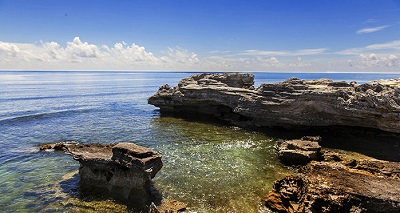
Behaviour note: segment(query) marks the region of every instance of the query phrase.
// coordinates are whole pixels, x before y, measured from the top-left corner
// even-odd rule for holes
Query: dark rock
[[[338,162],[342,161],[342,160],[339,154],[331,152],[328,152],[326,151],[322,153],[323,160],[328,161],[333,161]]]
[[[275,199],[270,199],[266,206],[276,211],[276,206],[283,206],[291,211],[292,208],[294,212],[396,212],[400,212],[400,182],[396,177],[389,176],[383,177],[378,175],[388,170],[379,166],[389,163],[392,172],[396,173],[400,167],[400,163],[391,162],[365,161],[360,165],[367,167],[371,166],[373,171],[379,167],[379,171],[374,174],[365,171],[365,168],[360,169],[350,168],[341,163],[323,162],[317,162],[313,161],[307,165],[300,168],[300,174],[297,176],[289,176],[275,182],[273,192]]]
[[[69,146],[73,146],[77,145],[77,142],[71,141],[67,141],[69,142],[63,142],[47,144],[43,144],[38,148],[42,151],[47,150],[64,151],[67,151]]]
[[[377,161],[372,161],[363,160],[359,161],[355,161],[350,164],[348,164],[351,168],[371,173],[371,174],[383,177],[388,177],[400,180],[400,167],[398,162]]]
[[[300,140],[281,140],[277,141],[277,143],[275,147],[278,153],[278,156],[283,163],[287,165],[304,165],[308,163],[313,160],[317,160],[320,158],[320,154],[321,146],[316,141],[304,140],[302,139],[310,139],[309,137],[304,137]],[[311,139],[321,139],[318,137],[312,137]]]
[[[280,193],[283,197],[293,201],[299,201],[302,197],[306,190],[307,183],[301,178],[297,176],[289,176],[279,180],[275,181],[273,186],[274,190],[275,191]]]
[[[67,143],[61,146],[59,142],[57,145],[50,144],[41,146],[41,150],[48,148],[62,147],[62,150],[73,156],[74,159],[80,162],[79,175],[80,173],[80,184],[81,194],[85,196],[98,196],[111,197],[121,202],[126,203],[131,207],[137,210],[142,210],[149,206],[155,199],[154,191],[151,180],[162,167],[161,155],[150,149],[127,142],[114,145],[92,144],[75,144]]]
[[[181,80],[176,87],[163,86],[152,96],[148,99],[149,103],[160,108],[161,113],[172,113],[176,115],[189,114],[207,114],[241,127],[304,127],[353,126],[373,128],[390,132],[400,133],[400,79],[382,80],[362,84],[341,82],[334,82],[328,79],[312,80],[303,80],[292,78],[280,83],[270,84],[262,84],[258,89],[251,89],[254,80],[254,76],[247,74],[197,74]]]
[[[301,139],[301,140],[306,141],[321,142],[322,140],[320,136],[303,136]]]
[[[295,212],[292,205],[291,204],[289,199],[282,196],[282,194],[272,191],[267,195],[267,197],[265,200],[265,205],[270,209],[275,212],[282,213],[291,213]]]

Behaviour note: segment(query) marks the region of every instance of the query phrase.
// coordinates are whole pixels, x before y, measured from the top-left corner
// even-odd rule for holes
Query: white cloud
[[[48,54],[50,58],[49,60],[51,59],[55,60],[59,60],[63,58],[65,54],[63,49],[62,48],[58,43],[54,42],[47,42],[43,43],[42,41],[42,45],[44,49],[44,52]]]
[[[215,51],[210,51],[207,53],[212,54],[223,54],[232,52],[230,51],[223,51],[213,50]]]
[[[365,23],[368,24],[377,22],[377,20],[372,18],[367,20],[363,23]]]
[[[375,32],[380,31],[388,27],[389,27],[389,25],[385,25],[383,26],[368,28],[364,28],[357,31],[355,32],[358,34],[366,34]]]
[[[79,60],[81,63],[80,58],[99,58],[103,55],[99,49],[96,45],[87,43],[88,42],[82,42],[79,37],[75,37],[72,42],[68,42],[65,51],[72,56],[73,61],[74,60]]]
[[[161,59],[165,62],[175,62],[183,64],[196,64],[200,62],[200,61],[195,53],[191,52],[180,47],[177,47],[177,49],[168,48],[168,50],[166,53],[167,55],[162,57]]]
[[[275,57],[266,58],[262,57],[256,57],[255,61],[252,63],[255,64],[255,62],[263,66],[272,67],[280,67],[284,65]],[[242,59],[242,61],[248,61],[250,65],[251,62],[248,60]]]
[[[239,55],[258,56],[299,56],[316,55],[324,53],[327,49],[325,48],[318,48],[316,49],[303,49],[291,51],[274,51],[254,50],[246,50],[239,53],[237,54]]]
[[[386,55],[379,56],[375,54],[371,54],[367,55],[362,54],[359,56],[360,66],[369,67],[400,67],[400,64],[397,56],[396,55],[392,55],[384,56]]]
[[[396,41],[386,42],[388,43],[376,44],[370,45],[365,48],[367,49],[374,50],[391,49],[396,50],[400,50],[400,40],[394,40]]]
[[[41,41],[34,44],[0,42],[0,68],[4,70],[20,69],[25,70],[169,70],[192,71],[324,71],[329,70],[343,71],[352,70],[357,71],[384,67],[388,70],[398,71],[400,66],[398,51],[400,47],[400,40],[357,48],[344,50],[336,53],[348,56],[326,58],[327,48],[305,49],[286,51],[248,50],[238,52],[220,51],[208,52],[209,56],[201,57],[195,53],[180,47],[169,48],[157,56],[143,47],[134,43],[130,45],[122,41],[111,46],[93,44],[76,37],[63,45],[56,42],[45,42]]]
[[[8,55],[14,57],[16,57],[18,52],[20,52],[20,50],[17,45],[11,43],[1,42],[0,43],[0,54],[3,54]]]
[[[104,50],[103,55],[104,53],[103,59],[110,62],[111,63],[119,63],[124,62],[130,64],[149,64],[153,65],[158,63],[160,61],[153,54],[153,53],[146,51],[145,48],[136,44],[132,44],[131,46],[126,46],[128,45],[124,42],[120,43],[117,43],[111,48],[105,45],[101,48]]]
[[[207,69],[211,70],[225,67],[214,60],[206,59],[200,60],[197,54],[181,47],[169,48],[158,57],[151,52],[147,51],[145,48],[134,43],[130,46],[123,42],[117,43],[110,47],[106,45],[98,46],[82,40],[77,36],[73,40],[66,43],[65,47],[55,42],[45,42],[41,41],[37,44],[28,44],[0,42],[0,69],[17,69],[38,70],[43,69],[50,70],[54,69],[71,70],[202,70]]]
[[[400,50],[400,40],[395,40],[389,42],[378,44],[374,44],[363,47],[357,48],[353,48],[347,49],[340,51],[336,52],[336,54],[347,55],[354,55],[367,54],[371,54],[373,50],[375,52],[379,51],[381,53],[393,54]]]
[[[400,66],[398,57],[394,55],[389,55],[388,60],[388,66]]]
[[[358,55],[362,53],[364,50],[365,52],[365,48],[349,48],[351,49],[347,49],[336,52],[336,54],[345,55]]]

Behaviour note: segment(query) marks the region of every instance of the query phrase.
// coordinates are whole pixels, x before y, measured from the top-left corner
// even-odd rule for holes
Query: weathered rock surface
[[[79,144],[71,142],[66,143],[46,144],[40,147],[41,150],[52,149],[58,149],[72,155],[74,159],[80,162],[79,175],[80,173],[80,186],[81,194],[86,195],[91,195],[111,197],[119,201],[126,203],[135,209],[142,210],[151,204],[155,199],[151,180],[162,167],[161,155],[153,150],[130,143],[125,142],[114,145],[92,144]]]
[[[277,151],[278,156],[283,163],[287,165],[305,165],[313,160],[317,160],[321,158],[321,147],[318,142],[320,141],[320,137],[304,137],[299,140],[278,140],[275,147]]]
[[[390,163],[391,171],[386,170],[387,175],[385,177],[366,172],[364,170],[354,169],[357,167],[350,168],[341,163],[325,162],[317,162],[313,161],[306,166],[302,167],[298,176],[289,176],[275,182],[273,191],[269,193],[265,201],[266,206],[272,210],[278,212],[400,212],[400,181],[395,178],[391,178],[400,168],[400,163]],[[386,165],[387,162],[376,161],[368,161],[374,165]],[[365,161],[360,165],[366,165]]]
[[[199,113],[211,115],[239,126],[254,127],[272,127],[276,126],[287,127],[310,126],[332,126],[332,125],[365,127],[378,129],[390,132],[400,133],[400,79],[382,80],[361,84],[354,82],[336,82],[327,79],[313,80],[302,80],[294,78],[275,84],[263,84],[257,89],[253,89],[254,76],[249,74],[197,74],[181,80],[175,88],[165,85],[161,86],[157,92],[148,99],[149,103],[160,108],[161,113],[172,113],[178,114]]]

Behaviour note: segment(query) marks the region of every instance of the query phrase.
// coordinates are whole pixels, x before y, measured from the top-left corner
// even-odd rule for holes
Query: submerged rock
[[[160,108],[161,113],[171,113],[177,115],[198,114],[198,113],[210,115],[237,125],[247,127],[272,127],[276,126],[285,127],[320,126],[320,127],[337,125],[342,126],[353,126],[373,128],[390,132],[400,133],[400,79],[374,81],[364,84],[337,82],[328,79],[312,80],[302,80],[294,78],[275,84],[263,84],[257,89],[253,89],[254,76],[247,74],[196,74],[181,80],[175,88],[168,85],[161,86],[155,94],[148,99],[149,103]]]
[[[152,203],[149,209],[149,213],[174,213],[181,212],[186,210],[187,206],[186,204],[179,201],[173,200],[167,200],[169,201],[164,201],[161,205],[157,207],[154,203]]]
[[[40,147],[41,150],[52,149],[56,148],[72,155],[74,159],[80,162],[79,175],[80,173],[80,189],[82,195],[95,196],[101,196],[110,197],[124,203],[133,208],[139,210],[143,210],[156,200],[151,180],[162,167],[161,155],[153,150],[130,143],[125,142],[114,145],[92,144],[80,144],[67,142],[65,143],[47,144]]]

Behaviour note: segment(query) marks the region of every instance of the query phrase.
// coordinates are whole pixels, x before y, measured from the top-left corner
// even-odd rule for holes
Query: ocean
[[[0,71],[0,212],[62,212],[88,205],[94,200],[79,197],[77,172],[79,164],[66,154],[57,152],[38,152],[40,144],[64,141],[76,141],[80,143],[113,143],[127,141],[151,148],[162,154],[164,166],[154,179],[154,185],[165,199],[174,199],[187,203],[189,212],[264,212],[261,201],[271,188],[274,180],[291,173],[290,169],[280,164],[272,148],[277,138],[261,133],[215,123],[189,121],[179,118],[161,117],[157,108],[147,103],[147,98],[156,92],[160,86],[166,83],[174,87],[181,79],[195,73],[175,72],[100,72],[24,71]],[[291,77],[306,79],[328,78],[341,81],[356,81],[360,83],[381,79],[400,78],[400,74],[318,73],[264,73],[255,73],[255,84],[279,82]]]

